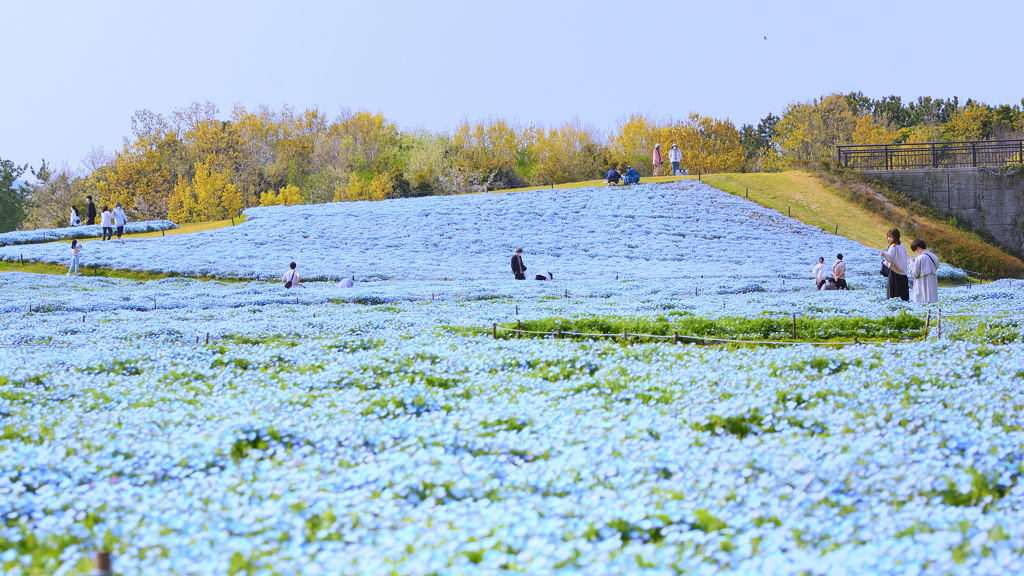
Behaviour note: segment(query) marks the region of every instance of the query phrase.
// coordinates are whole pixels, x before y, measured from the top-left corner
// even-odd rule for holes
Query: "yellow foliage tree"
[[[302,204],[303,200],[300,188],[293,185],[288,185],[278,190],[277,192],[271,191],[264,193],[260,200],[260,205],[265,206],[286,205],[286,206]]]
[[[169,212],[172,220],[181,223],[211,221],[235,216],[244,206],[229,173],[215,171],[210,167],[216,161],[205,161],[195,163],[195,176],[191,183],[180,175],[169,201]]]
[[[781,166],[791,167],[803,161],[825,161],[834,158],[837,145],[860,144],[882,144],[894,142],[897,135],[885,119],[878,119],[866,112],[857,116],[853,113],[846,98],[839,94],[830,94],[814,101],[788,105],[777,127],[777,140],[781,146]]]
[[[974,102],[969,102],[966,106],[959,108],[950,120],[944,127],[944,140],[951,141],[962,141],[979,140],[983,138],[985,120],[989,119],[989,113],[986,109]]]

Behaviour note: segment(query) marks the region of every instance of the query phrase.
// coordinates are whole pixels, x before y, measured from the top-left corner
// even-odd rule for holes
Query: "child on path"
[[[71,245],[71,251],[72,257],[70,266],[67,275],[71,276],[73,271],[75,276],[80,276],[78,271],[80,259],[81,245],[77,240],[72,240]]]
[[[113,238],[113,229],[112,225],[113,215],[110,211],[108,206],[104,206],[101,216],[101,223],[103,234],[102,240],[105,241]]]

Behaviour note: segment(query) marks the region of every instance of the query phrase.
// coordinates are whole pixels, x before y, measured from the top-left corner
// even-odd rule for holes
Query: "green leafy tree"
[[[15,187],[15,183],[25,171],[29,169],[29,165],[18,166],[9,160],[0,159],[0,233],[13,231],[24,221],[26,214],[25,210],[28,200],[28,190],[23,186]]]

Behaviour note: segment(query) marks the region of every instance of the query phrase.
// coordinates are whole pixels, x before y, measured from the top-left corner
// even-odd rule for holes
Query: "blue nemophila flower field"
[[[178,278],[143,283],[102,278],[0,274],[0,565],[7,574],[84,573],[93,549],[111,549],[118,574],[677,574],[1019,574],[1024,568],[1022,419],[1024,362],[1019,316],[1024,304],[1024,283],[1006,280],[977,287],[941,288],[941,304],[924,307],[884,300],[873,267],[850,275],[857,291],[817,293],[801,267],[778,256],[759,277],[754,264],[723,270],[717,261],[627,258],[632,270],[615,278],[622,256],[605,247],[594,274],[585,274],[591,256],[563,250],[555,282],[515,282],[505,277],[506,247],[475,255],[437,254],[438,262],[467,274],[425,275],[399,258],[409,246],[402,240],[351,290],[326,281],[287,291],[278,282],[208,282]],[[944,329],[900,343],[839,346],[708,346],[544,338],[492,339],[491,325],[552,318],[723,319],[774,317],[863,318],[940,315]],[[244,246],[227,249],[242,227],[272,218],[303,220],[316,243],[326,234],[308,210],[402,211],[385,202],[361,207],[276,209],[183,248],[240,276],[248,266]],[[748,244],[754,256],[788,248],[790,227],[814,250],[838,240],[705,190],[681,188],[722,202],[725,220],[761,214],[767,223]],[[507,204],[509,196],[435,199],[499,218],[487,200]],[[631,204],[640,230],[660,225],[658,211]],[[375,233],[399,236],[407,221],[380,216]],[[558,202],[580,206],[599,191],[559,192]],[[732,255],[732,239],[707,235],[705,249]],[[607,247],[630,243],[635,232],[620,226],[608,233]],[[755,281],[764,291],[725,291]],[[554,247],[555,230],[535,233]],[[627,193],[660,196],[660,187]],[[319,261],[330,276],[326,247]],[[549,268],[539,252],[535,266]]]

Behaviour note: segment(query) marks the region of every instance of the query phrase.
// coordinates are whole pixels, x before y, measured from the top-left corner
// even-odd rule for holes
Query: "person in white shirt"
[[[827,275],[824,265],[824,258],[819,256],[818,263],[814,267],[811,272],[812,277],[816,283],[816,287],[820,290],[825,282]]]
[[[535,275],[535,280],[548,281],[554,280],[551,273],[545,270],[542,270]]]
[[[108,206],[104,206],[101,216],[101,224],[103,232],[103,236],[102,240],[105,241],[113,237],[113,229],[112,225],[113,215]]]
[[[836,289],[846,290],[848,287],[845,277],[845,264],[843,261],[843,254],[839,253],[836,257],[836,259],[831,268]]]
[[[910,301],[908,275],[908,260],[905,247],[901,243],[899,230],[894,228],[888,232],[887,237],[889,245],[888,250],[879,252],[888,268],[887,299],[899,298],[905,301]]]
[[[673,171],[673,176],[681,175],[680,168],[680,163],[682,158],[682,154],[677,145],[673,144],[670,150],[669,155],[669,160],[671,164]]]
[[[82,222],[77,210],[73,204],[70,208],[71,211],[70,216],[70,226],[73,227],[81,226]]]
[[[353,288],[354,284],[354,280],[350,278],[345,278],[339,282],[338,288]]]
[[[126,216],[120,204],[117,203],[113,213],[115,226],[116,226],[116,234],[118,239],[121,239],[127,220]]]
[[[927,249],[925,241],[920,239],[915,239],[911,245],[911,250],[919,256],[913,260],[912,273],[914,278],[913,291],[913,301],[917,303],[933,303],[938,301],[937,288],[937,269],[939,262],[937,257]]]
[[[288,289],[295,287],[303,287],[300,282],[301,278],[297,271],[297,266],[295,262],[291,262],[289,266],[289,270],[283,275],[281,279],[285,284],[285,288]]]

